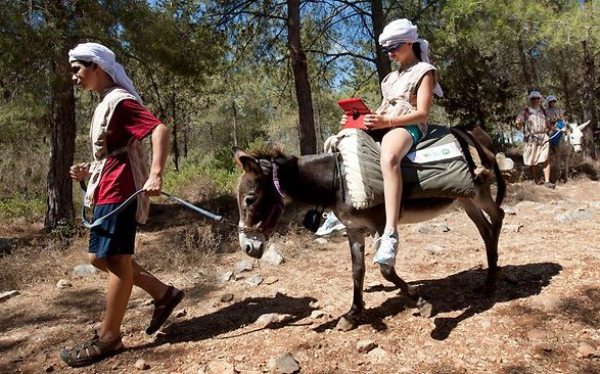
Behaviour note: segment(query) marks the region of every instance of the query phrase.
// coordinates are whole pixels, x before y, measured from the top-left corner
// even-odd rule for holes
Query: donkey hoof
[[[343,332],[349,331],[357,327],[357,324],[355,319],[351,317],[345,316],[341,316],[336,326],[336,329],[340,331],[345,331]]]
[[[433,316],[433,305],[424,299],[420,297],[419,297],[416,303],[416,308],[418,312],[418,314],[425,318],[429,318]]]

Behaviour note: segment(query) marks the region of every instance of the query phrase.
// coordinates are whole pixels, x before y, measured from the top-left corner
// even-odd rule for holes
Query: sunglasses
[[[399,42],[399,43],[385,47],[382,47],[382,51],[385,53],[392,53],[394,52],[405,44],[408,44],[405,42]]]

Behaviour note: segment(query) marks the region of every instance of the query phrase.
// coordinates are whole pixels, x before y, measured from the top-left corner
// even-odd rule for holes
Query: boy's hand
[[[160,175],[154,174],[150,174],[148,179],[144,185],[143,190],[145,190],[148,195],[151,196],[158,196],[161,194],[162,186],[162,178]]]
[[[89,170],[89,164],[85,163],[78,163],[80,164],[73,165],[71,166],[70,171],[70,175],[73,180],[80,182],[90,175]]]

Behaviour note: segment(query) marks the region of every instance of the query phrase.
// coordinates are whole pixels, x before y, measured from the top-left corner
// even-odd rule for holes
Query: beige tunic
[[[547,133],[546,116],[542,108],[535,108],[529,107],[520,112],[517,118],[517,123],[523,123],[523,131],[526,143],[523,152],[523,160],[525,165],[531,166],[546,162],[548,160],[549,150],[549,138]]]
[[[116,149],[109,153],[106,147],[105,139],[111,119],[117,106],[122,100],[129,99],[137,99],[127,91],[119,87],[115,87],[107,90],[103,95],[101,101],[95,109],[90,130],[90,137],[92,145],[94,161],[90,163],[90,170],[91,176],[87,188],[84,203],[87,207],[93,207],[95,204],[95,191],[99,184],[101,179],[103,169],[107,158],[118,154],[127,152],[134,179],[135,185],[138,190],[142,188],[148,177],[148,173],[146,167],[146,160],[141,142],[133,137],[126,147]],[[149,209],[149,199],[147,195],[143,193],[138,196],[138,201],[136,217],[137,222],[144,224],[147,220]]]
[[[561,109],[554,107],[556,108],[550,108],[546,110],[546,113],[548,121],[553,125],[563,117],[563,114]]]
[[[376,112],[377,114],[395,116],[404,115],[416,110],[417,98],[417,91],[422,78],[430,71],[436,71],[435,67],[429,63],[419,62],[402,70],[397,70],[392,72],[385,77],[381,84],[383,100]],[[427,124],[424,123],[420,124],[415,124],[419,127],[424,137],[427,133]]]

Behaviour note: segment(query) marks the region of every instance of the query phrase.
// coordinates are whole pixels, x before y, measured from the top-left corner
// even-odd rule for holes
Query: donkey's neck
[[[326,207],[332,206],[335,202],[336,196],[336,189],[339,184],[334,178],[335,159],[333,154],[322,154],[320,155],[313,155],[301,156],[300,158],[292,157],[284,164],[279,166],[278,174],[282,191],[293,200]]]

